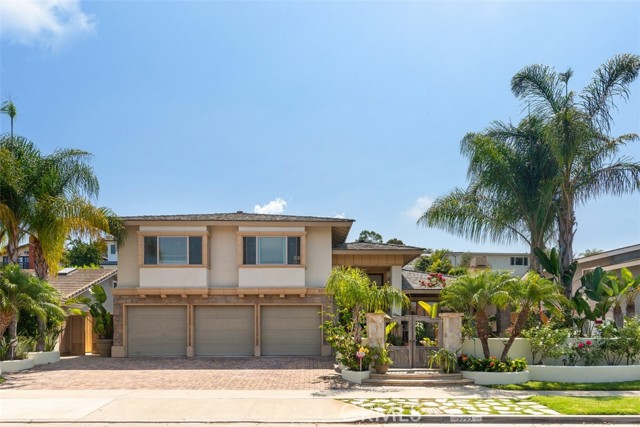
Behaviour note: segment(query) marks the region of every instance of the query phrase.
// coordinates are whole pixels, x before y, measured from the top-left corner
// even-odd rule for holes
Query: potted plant
[[[93,332],[98,335],[97,346],[99,355],[103,357],[111,357],[111,348],[113,344],[113,333],[114,331],[112,314],[107,311],[103,304],[107,301],[107,295],[103,288],[99,285],[93,285],[90,290],[93,299],[87,303],[92,317],[93,325]]]
[[[374,368],[378,374],[386,374],[389,368],[393,363],[393,361],[389,356],[388,345],[377,347],[373,347],[372,352],[372,360],[374,364]]]
[[[435,364],[445,373],[454,373],[458,371],[457,354],[444,348],[440,348],[439,350],[431,352],[428,359],[428,365],[431,370]]]

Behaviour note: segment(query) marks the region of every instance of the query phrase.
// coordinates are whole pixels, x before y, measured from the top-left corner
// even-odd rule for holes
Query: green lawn
[[[557,391],[562,390],[583,390],[606,391],[631,391],[640,390],[640,381],[617,382],[605,383],[576,383],[554,382],[548,382],[531,381],[521,384],[495,385],[489,387],[506,390],[532,390],[536,391],[545,390]]]
[[[558,396],[533,396],[530,400],[543,405],[562,414],[569,415],[640,415],[640,397],[580,397]]]

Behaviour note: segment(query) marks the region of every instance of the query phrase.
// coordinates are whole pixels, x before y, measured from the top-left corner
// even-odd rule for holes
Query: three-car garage
[[[135,305],[125,306],[125,340],[128,357],[209,356],[319,356],[322,351],[321,314],[322,305],[278,305],[274,304],[220,305]]]

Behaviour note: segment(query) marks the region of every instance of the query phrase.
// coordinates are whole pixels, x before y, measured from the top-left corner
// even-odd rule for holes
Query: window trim
[[[187,231],[183,232],[177,231],[148,231],[140,232],[137,233],[138,237],[138,268],[210,268],[209,264],[208,241],[210,234],[206,232],[199,231],[195,232]],[[144,259],[144,238],[147,237],[183,237],[187,238],[187,248],[189,244],[188,237],[202,237],[202,247],[201,252],[202,256],[202,260],[201,264],[189,264],[187,259],[187,264],[145,264]]]
[[[517,267],[528,267],[529,265],[529,257],[527,256],[511,256],[510,259],[510,266]],[[517,264],[519,259],[523,261],[522,262],[521,264]]]
[[[275,231],[239,231],[236,233],[237,237],[237,249],[236,253],[237,257],[237,264],[239,268],[306,268],[306,232],[300,231],[283,231],[281,232],[273,230]],[[300,260],[299,264],[243,264],[244,254],[244,247],[243,238],[246,237],[296,237],[300,238]]]

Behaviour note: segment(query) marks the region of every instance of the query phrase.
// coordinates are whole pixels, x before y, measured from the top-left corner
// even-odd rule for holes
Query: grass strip
[[[577,383],[555,382],[530,381],[522,384],[492,385],[487,387],[505,390],[512,390],[557,391],[635,391],[640,390],[640,381],[617,382],[601,383]]]
[[[601,397],[583,397],[561,396],[533,396],[529,400],[544,405],[553,410],[566,415],[640,415],[640,397],[621,397],[617,396]]]

